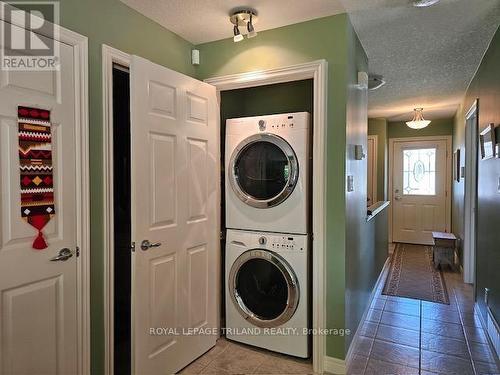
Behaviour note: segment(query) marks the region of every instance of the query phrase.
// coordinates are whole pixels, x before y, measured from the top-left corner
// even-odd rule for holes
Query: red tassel
[[[39,231],[37,236],[32,245],[34,249],[41,250],[47,248],[48,246],[45,240],[41,231]]]

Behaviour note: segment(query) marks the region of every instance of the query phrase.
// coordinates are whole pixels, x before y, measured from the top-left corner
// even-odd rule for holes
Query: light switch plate
[[[347,192],[351,192],[354,191],[354,176],[352,175],[348,175],[347,178]]]

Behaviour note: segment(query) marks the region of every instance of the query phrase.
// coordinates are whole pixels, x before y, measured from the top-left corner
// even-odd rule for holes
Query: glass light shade
[[[426,127],[432,122],[429,120],[425,120],[423,117],[423,109],[421,108],[415,108],[414,111],[414,116],[412,120],[412,121],[405,122],[407,126],[413,129],[421,129]]]
[[[252,38],[256,36],[257,36],[257,32],[254,30],[250,32],[247,34],[248,39],[249,38]]]
[[[236,34],[233,38],[234,43],[235,42],[239,42],[243,40],[244,39],[243,35],[239,34],[237,36]]]

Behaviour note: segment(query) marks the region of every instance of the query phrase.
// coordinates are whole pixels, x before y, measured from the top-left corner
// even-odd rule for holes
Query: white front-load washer
[[[310,115],[306,112],[291,113],[231,119],[226,121],[225,187],[226,221],[226,228],[302,234],[308,234],[308,193],[310,161],[309,154]]]
[[[308,278],[308,236],[236,230],[228,230],[226,246],[226,281],[225,285],[226,325],[225,334],[228,339],[286,354],[304,358],[309,357],[309,338],[308,333],[309,321]]]

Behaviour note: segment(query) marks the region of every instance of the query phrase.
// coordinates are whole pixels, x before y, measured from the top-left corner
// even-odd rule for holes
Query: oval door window
[[[249,321],[258,326],[271,327],[283,324],[292,317],[298,304],[298,287],[296,279],[290,268],[282,258],[269,252],[251,250],[241,255],[235,262],[231,270],[229,283],[233,302],[240,313]]]
[[[231,164],[232,174],[232,185],[239,198],[249,205],[259,208],[272,207],[284,201],[292,192],[297,180],[298,170],[297,160],[292,148],[281,138],[274,135],[266,134],[251,137],[247,139],[235,150]]]

